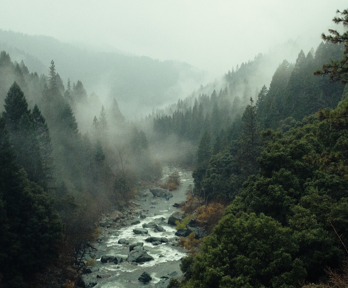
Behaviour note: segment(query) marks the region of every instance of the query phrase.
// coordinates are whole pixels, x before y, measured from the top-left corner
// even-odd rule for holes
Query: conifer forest
[[[133,287],[208,288],[220,287],[243,288],[307,288],[348,287],[348,11],[331,5],[331,14],[326,10],[327,18],[318,19],[328,27],[309,46],[305,40],[290,40],[279,45],[267,43],[274,50],[254,53],[252,57],[240,61],[217,78],[209,78],[206,72],[184,61],[161,60],[104,47],[101,53],[96,46],[90,50],[46,36],[5,30],[0,23],[0,287],[47,288]],[[233,46],[245,45],[236,38]],[[140,258],[131,258],[140,253]]]

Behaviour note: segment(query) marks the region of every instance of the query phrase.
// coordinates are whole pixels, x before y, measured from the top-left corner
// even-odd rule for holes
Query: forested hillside
[[[74,283],[78,271],[84,267],[81,258],[89,242],[96,239],[98,232],[96,224],[101,214],[111,208],[122,208],[133,198],[139,181],[149,181],[161,175],[160,167],[151,156],[145,134],[134,125],[127,122],[121,112],[115,99],[107,109],[100,105],[100,115],[90,115],[88,133],[82,134],[74,115],[74,111],[79,103],[96,105],[88,96],[80,80],[65,88],[52,60],[48,76],[30,72],[24,63],[13,63],[6,52],[0,52],[0,98],[4,100],[4,111],[0,119],[1,147],[0,184],[1,249],[0,258],[0,283],[6,287],[33,287],[39,283],[43,285],[52,282],[51,287],[59,287],[69,279]],[[75,270],[69,272],[74,263]]]
[[[172,287],[303,287],[347,287],[346,259],[347,255],[347,186],[347,126],[348,104],[346,87],[348,42],[347,33],[342,34],[330,29],[330,35],[323,35],[324,43],[320,44],[315,53],[311,51],[306,55],[301,51],[295,64],[284,61],[276,70],[269,88],[264,86],[255,100],[251,98],[241,117],[236,118],[231,126],[226,126],[217,133],[213,129],[213,117],[207,122],[198,147],[196,168],[193,174],[195,182],[194,192],[189,197],[190,203],[201,201],[215,216],[213,207],[225,208],[224,214],[210,235],[204,239],[199,251],[184,259],[181,266],[186,275],[181,283],[172,280]],[[348,25],[348,11],[344,10],[334,21]],[[206,216],[203,208],[193,211],[197,220]]]
[[[143,56],[130,55],[116,50],[102,51],[91,48],[80,48],[75,45],[64,43],[52,37],[37,35],[29,35],[0,30],[0,51],[4,50],[13,54],[13,58],[19,62],[23,59],[29,69],[36,72],[40,75],[46,72],[47,63],[54,59],[65,85],[68,78],[73,82],[82,81],[90,93],[94,92],[104,100],[110,101],[115,97],[126,115],[137,118],[151,112],[152,108],[170,103],[182,93],[188,93],[204,80],[204,72],[186,63],[175,61],[161,61]]]
[[[225,148],[226,144],[238,138],[241,132],[242,117],[252,117],[243,114],[244,108],[251,106],[247,110],[252,110],[256,118],[250,121],[256,121],[258,129],[276,128],[291,122],[301,120],[304,116],[309,115],[324,107],[335,108],[341,98],[344,86],[338,83],[331,84],[327,78],[313,77],[313,72],[332,59],[338,59],[342,56],[343,45],[335,45],[329,42],[320,44],[315,51],[311,50],[306,55],[300,50],[295,64],[290,63],[286,60],[279,64],[268,88],[261,81],[262,68],[266,69],[269,56],[265,57],[260,55],[253,60],[242,64],[237,70],[228,72],[225,76],[225,82],[218,91],[214,90],[210,95],[203,93],[194,98],[190,97],[180,101],[164,113],[160,111],[148,119],[153,122],[153,130],[161,140],[175,136],[173,140],[181,143],[186,142],[186,146],[198,147],[201,137],[208,137],[212,143],[204,143],[215,148],[210,150],[215,154]],[[200,165],[197,158],[193,156],[195,148],[188,150],[186,155],[182,157],[182,162],[188,165]],[[259,91],[254,89],[259,86]],[[204,136],[206,132],[209,136]]]

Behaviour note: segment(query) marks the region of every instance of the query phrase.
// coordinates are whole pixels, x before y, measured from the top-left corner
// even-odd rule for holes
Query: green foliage
[[[248,214],[244,213],[239,217],[229,214],[224,217],[216,227],[213,234],[204,240],[201,254],[194,258],[194,263],[192,269],[190,269],[191,277],[183,287],[294,287],[307,275],[302,262],[299,258],[294,257],[299,248],[295,240],[291,234],[291,229],[283,227],[280,223],[271,218],[261,214],[257,217],[255,213]]]
[[[348,112],[348,105],[347,101],[342,101],[336,110],[320,111],[319,117],[308,117],[284,134],[279,134],[267,143],[259,159],[260,171],[256,176],[251,177],[244,185],[243,191],[226,210],[225,215],[240,215],[244,211],[250,213],[263,213],[289,228],[292,236],[299,249],[293,256],[301,259],[307,272],[307,280],[314,282],[318,281],[323,274],[323,270],[328,266],[334,269],[340,266],[345,252],[338,240],[330,223],[334,226],[345,242],[348,238],[347,219],[348,176],[347,161],[348,121],[345,116]]]
[[[331,64],[325,64],[322,68],[322,70],[319,70],[314,73],[316,75],[329,75],[332,81],[340,81],[345,84],[348,83],[348,55],[347,57],[348,51],[348,33],[347,31],[341,34],[336,30],[330,29],[329,32],[332,35],[328,35],[322,34],[323,40],[336,44],[341,43],[345,43],[344,57],[339,61],[335,61],[331,59]],[[337,13],[341,14],[341,17],[335,17],[332,21],[336,24],[342,23],[345,28],[348,24],[348,10],[344,10],[341,12],[337,9]]]
[[[0,237],[0,272],[4,277],[3,281],[15,286],[15,281],[18,285],[27,278],[43,269],[55,255],[55,246],[60,239],[62,228],[61,223],[57,215],[53,210],[52,201],[42,188],[27,179],[26,174],[19,166],[16,162],[14,152],[11,146],[7,132],[5,129],[5,122],[3,118],[0,118],[0,223],[0,228],[1,232]]]
[[[178,220],[174,223],[176,224],[176,228],[177,230],[182,229],[186,229],[186,228],[188,224],[192,218],[192,215],[187,215],[181,222]]]

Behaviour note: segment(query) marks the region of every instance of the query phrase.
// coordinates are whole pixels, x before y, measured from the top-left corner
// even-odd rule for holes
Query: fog
[[[218,77],[234,66],[250,59],[260,52],[267,52],[275,45],[284,43],[289,39],[296,40],[299,35],[317,42],[321,33],[333,26],[331,20],[335,15],[336,10],[346,8],[346,1],[340,0],[333,1],[313,0],[302,1],[264,0],[249,0],[245,1],[229,0],[206,1],[198,0],[187,1],[135,0],[125,1],[115,0],[89,1],[75,0],[71,1],[15,0],[1,0],[0,28],[35,35],[48,35],[66,42],[77,43],[83,46],[87,44],[97,50],[109,51],[122,51],[129,54],[144,55],[161,60],[171,59],[189,63],[198,68],[210,72],[214,77]]]

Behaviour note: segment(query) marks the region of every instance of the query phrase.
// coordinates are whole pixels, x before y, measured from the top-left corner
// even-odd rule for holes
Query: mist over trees
[[[96,241],[99,231],[97,223],[105,211],[127,207],[143,183],[154,183],[161,175],[161,164],[186,166],[193,170],[194,185],[185,204],[187,224],[194,213],[198,224],[209,234],[200,245],[194,234],[183,242],[186,248],[197,244],[193,253],[182,261],[183,279],[176,287],[298,287],[308,283],[326,282],[325,269],[341,269],[346,258],[348,196],[347,127],[348,104],[347,67],[347,36],[330,29],[331,36],[323,35],[323,41],[317,48],[306,51],[298,49],[296,59],[279,60],[277,55],[261,54],[226,73],[222,79],[198,88],[189,96],[138,121],[129,121],[133,115],[121,108],[129,97],[139,106],[167,103],[168,89],[175,87],[183,76],[200,80],[201,74],[187,64],[109,53],[98,54],[81,50],[43,36],[30,36],[0,31],[3,41],[0,45],[21,56],[27,43],[45,43],[38,49],[30,50],[25,59],[39,70],[31,72],[26,63],[13,61],[7,51],[0,54],[0,146],[0,286],[11,287],[62,287],[66,280],[76,281],[76,275],[84,269],[83,256],[92,241]],[[97,94],[90,88],[105,82],[110,90]],[[347,24],[348,11],[343,11],[334,22]],[[91,73],[87,62],[80,66],[89,56],[96,66]],[[77,61],[66,62],[68,55]],[[109,75],[102,80],[99,75]]]
[[[306,55],[301,50],[294,66],[285,61],[276,70],[269,88],[262,87],[256,102],[252,101],[244,110],[244,114],[220,135],[215,136],[215,145],[210,147],[206,131],[201,138],[197,154],[197,166],[193,174],[195,185],[194,196],[202,198],[207,204],[222,203],[227,206],[223,216],[211,234],[203,240],[200,253],[182,260],[182,269],[186,276],[177,287],[346,287],[347,271],[342,269],[347,257],[346,241],[348,236],[346,227],[347,199],[347,114],[348,104],[346,96],[346,54],[347,36],[334,30],[329,31],[334,37],[322,36],[326,43],[321,43],[315,53],[311,51]],[[345,9],[333,22],[346,24],[348,13]],[[329,75],[334,84],[328,78],[314,76],[313,71],[317,75]]]
[[[129,203],[136,191],[136,182],[153,180],[161,175],[160,165],[153,158],[149,149],[146,135],[133,124],[127,122],[121,112],[115,98],[107,110],[100,104],[100,114],[93,116],[89,114],[89,126],[88,133],[81,133],[73,111],[80,105],[95,105],[94,98],[89,98],[81,80],[71,84],[68,80],[67,90],[56,70],[54,61],[51,61],[48,76],[31,73],[24,63],[13,63],[6,52],[0,52],[0,79],[2,89],[12,83],[8,91],[1,90],[4,103],[4,110],[0,119],[1,141],[1,183],[2,187],[0,196],[2,225],[1,244],[1,263],[7,263],[0,268],[0,281],[12,287],[23,287],[32,283],[32,279],[40,279],[48,266],[62,267],[60,276],[64,280],[64,274],[71,264],[86,248],[89,241],[94,241],[96,236],[97,222],[101,214],[111,208],[121,208]],[[83,268],[81,262],[77,267],[77,271]],[[58,276],[48,274],[47,279]]]

